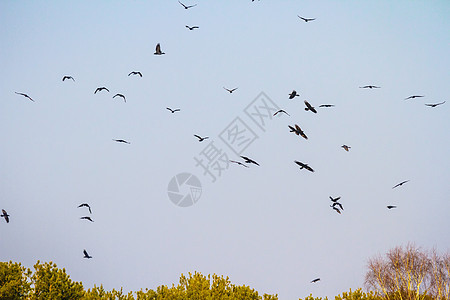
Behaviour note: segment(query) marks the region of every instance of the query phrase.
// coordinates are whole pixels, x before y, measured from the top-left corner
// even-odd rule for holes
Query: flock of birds
[[[248,168],[250,164],[261,166],[258,162],[246,156],[239,156],[244,161],[228,160],[232,163]],[[344,209],[343,206],[339,201],[342,196],[334,197],[330,196],[331,203],[330,207],[340,215]],[[307,140],[308,138],[306,134],[298,124],[288,126],[290,132]],[[306,170],[310,172],[315,172],[313,168],[306,163],[295,160],[294,163],[302,170]],[[304,100],[305,110],[317,114],[317,109],[306,100]],[[161,50],[161,43],[157,43],[155,50],[154,55],[163,55],[166,53]],[[0,217],[5,219],[7,224],[10,220],[10,215],[3,208]],[[102,86],[95,89],[94,94],[102,92],[111,92],[107,87]],[[292,100],[301,95],[295,90],[288,94],[288,99]],[[358,87],[364,89],[378,89],[382,87],[374,85],[366,85]],[[24,97],[33,102],[36,101],[26,93],[16,92],[16,94]],[[78,208],[86,207],[91,215],[92,213],[91,206],[87,203],[81,203]],[[180,1],[178,1],[182,7],[187,10],[196,6],[198,4],[186,5]],[[126,104],[126,96],[120,93],[116,93],[112,98],[121,98]],[[196,134],[194,135],[200,143],[209,138],[208,136],[201,136]],[[315,18],[306,18],[298,15],[298,18],[307,23],[316,20]],[[281,108],[272,115],[284,114],[290,117],[289,113]],[[427,103],[424,105],[431,107],[436,107],[445,103],[445,101],[437,103]],[[407,100],[426,97],[423,95],[411,95],[403,100]],[[138,71],[132,71],[127,76],[136,76],[143,77],[142,73]],[[180,108],[173,109],[169,107],[165,107],[171,114],[182,111]],[[222,87],[230,94],[236,91],[239,87],[231,88]],[[319,108],[330,108],[336,106],[333,104],[320,104]],[[63,82],[69,80],[76,82],[72,76],[66,75],[62,79]],[[130,144],[129,141],[122,139],[112,139],[118,143]],[[88,259],[93,258],[84,248],[83,252],[84,258]],[[391,188],[394,189],[403,185],[410,180],[404,180]],[[79,219],[94,222],[90,216],[83,216]],[[341,147],[348,152],[352,148],[344,143]],[[199,26],[192,26],[186,25],[186,28],[190,30],[199,29]],[[320,281],[320,277],[311,281],[312,284]],[[394,205],[388,205],[387,208],[392,209],[398,207]]]

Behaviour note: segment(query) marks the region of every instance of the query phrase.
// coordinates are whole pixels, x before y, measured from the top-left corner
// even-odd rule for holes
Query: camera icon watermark
[[[173,177],[170,181],[167,188],[169,199],[176,205],[180,207],[188,207],[193,205],[200,199],[202,192],[202,186],[200,180],[194,175],[190,173],[184,172],[186,173],[181,173]]]

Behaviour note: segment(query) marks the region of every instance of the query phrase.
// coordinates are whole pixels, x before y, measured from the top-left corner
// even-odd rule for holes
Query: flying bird
[[[341,211],[333,205],[331,205],[329,206],[333,208],[332,209],[336,211],[337,213],[341,214]]]
[[[315,283],[321,280],[319,279],[321,278],[315,278],[317,279],[313,279],[311,282],[311,283]]]
[[[237,164],[245,167],[248,168],[248,166],[244,164],[243,163],[238,161],[230,160],[230,162],[235,163]]]
[[[187,28],[192,31],[192,30],[200,28],[197,26],[191,26],[193,27],[186,25],[186,29]]]
[[[133,75],[140,75],[138,76],[142,77],[142,73],[138,71],[133,71],[129,73],[128,76]]]
[[[393,187],[391,188],[393,189],[397,187],[401,186],[406,183],[410,181],[408,180],[404,180],[406,181],[403,181],[397,184]]]
[[[62,79],[62,81],[69,80],[70,79],[74,81],[75,81],[73,77],[71,76],[64,76]]]
[[[165,54],[165,53],[161,51],[160,43],[159,42],[156,46],[156,49],[154,55],[161,55]]]
[[[99,92],[103,90],[107,90],[105,91],[109,92],[109,89],[105,87],[100,87],[96,89],[94,93],[95,95],[98,91]]]
[[[351,147],[344,144],[344,145],[341,146],[344,150],[348,152]]]
[[[322,104],[318,106],[321,107],[325,107],[330,108],[328,107],[333,107],[336,105],[330,104]]]
[[[392,205],[388,205],[387,208],[390,209],[396,208],[397,206]]]
[[[35,102],[31,97],[26,94],[17,92],[14,92],[17,94],[25,97],[34,102]]]
[[[252,163],[256,165],[260,166],[257,162],[245,156],[239,156],[245,160],[245,163]]]
[[[222,87],[230,93],[230,94],[237,89],[239,89],[237,87],[232,89],[228,89],[224,87]]]
[[[86,250],[83,250],[84,258],[90,259],[91,258],[93,257],[91,256],[90,256]]]
[[[123,98],[123,99],[126,104],[126,99],[124,95],[119,93],[115,95],[111,98],[119,97]]]
[[[202,137],[198,135],[193,135],[199,139],[199,142],[203,142],[202,141],[209,138],[210,137]]]
[[[293,99],[295,97],[300,95],[295,91],[297,90],[293,90],[289,95],[289,99]]]
[[[94,222],[90,217],[86,216],[79,218],[81,219],[85,219],[91,221],[89,222]]]
[[[304,102],[306,106],[305,110],[308,111],[308,110],[314,113],[317,113],[316,109],[307,101],[305,99]]]
[[[178,2],[186,9],[188,9],[193,7],[197,5],[197,4],[192,5],[188,5],[188,6],[179,1]]]
[[[339,206],[340,210],[344,210],[342,204],[336,201],[336,203],[335,201],[332,205],[333,209],[336,205]]]
[[[330,196],[329,198],[330,198],[332,202],[337,202],[341,197],[340,196],[336,198],[334,198]]]
[[[88,208],[90,213],[92,214],[91,207],[90,208],[89,204],[85,203],[83,203],[79,205],[78,208],[83,207],[87,207]]]
[[[444,104],[446,101],[442,101],[444,102],[433,104],[424,104],[427,106],[432,107],[436,107],[436,106]]]
[[[308,165],[298,161],[294,161],[296,164],[300,166],[300,169],[305,169],[311,172],[314,172],[314,170]]]
[[[290,132],[294,132],[297,135],[301,135],[303,138],[308,139],[308,138],[304,132],[302,130],[297,124],[294,124],[295,128],[289,125],[287,126],[290,128]]]
[[[367,86],[363,86],[359,88],[367,88],[371,89],[376,88],[381,88],[379,86],[369,85],[365,85]]]
[[[0,217],[3,217],[8,224],[9,222],[9,218],[10,214],[9,216],[6,211],[3,209],[2,210],[2,215],[1,213]]]
[[[306,22],[312,21],[316,19],[314,18],[305,18],[298,15],[299,18]]]
[[[168,107],[165,108],[171,112],[171,113],[175,113],[176,112],[181,110],[179,109],[172,109]]]
[[[425,97],[422,95],[414,95],[410,96],[404,99],[405,100],[417,98],[421,97]]]
[[[131,143],[127,141],[122,139],[113,139],[113,141],[120,143],[130,144]]]
[[[276,112],[275,112],[273,116],[277,115],[279,113],[284,113],[289,116],[290,116],[287,112],[281,109],[279,110]]]

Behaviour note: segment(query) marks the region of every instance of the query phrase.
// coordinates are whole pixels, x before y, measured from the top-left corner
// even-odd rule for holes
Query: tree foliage
[[[29,276],[31,275],[31,271],[23,266],[19,263],[15,263],[11,262],[0,262],[0,299],[24,299],[28,294],[31,288],[31,285],[28,281]]]

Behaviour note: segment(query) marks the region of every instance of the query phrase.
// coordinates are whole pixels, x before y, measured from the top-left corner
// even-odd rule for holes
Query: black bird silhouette
[[[399,183],[392,187],[392,189],[393,189],[402,185],[410,181],[408,180],[404,180],[406,181],[403,181]]]
[[[404,99],[405,100],[417,98],[421,97],[425,97],[422,95],[414,95],[410,96]]]
[[[299,18],[306,22],[312,21],[316,19],[314,18],[305,18],[298,15]]]
[[[336,205],[339,206],[340,210],[344,210],[342,205],[340,204],[342,203],[340,203],[336,201],[336,203],[335,201],[332,205],[333,209]]]
[[[332,202],[337,202],[341,197],[340,196],[336,198],[334,198],[330,196],[329,198],[330,198]]]
[[[359,88],[367,88],[371,89],[376,88],[381,88],[379,86],[369,85],[365,85],[367,86],[363,86]]]
[[[275,112],[273,116],[277,115],[279,113],[284,113],[289,116],[290,116],[287,112],[281,109],[279,110],[276,112]]]
[[[433,104],[424,104],[427,106],[432,107],[436,107],[436,106],[444,104],[446,101],[442,101],[444,102]]]
[[[187,28],[192,31],[192,30],[200,28],[197,26],[191,26],[193,27],[186,25],[186,29]]]
[[[86,216],[79,218],[81,219],[85,219],[91,221],[89,222],[94,222],[90,217]]]
[[[35,102],[31,97],[26,94],[17,92],[14,92],[17,94],[25,97],[34,102]]]
[[[105,91],[109,92],[109,89],[105,87],[100,87],[96,89],[94,93],[95,95],[98,91],[99,92],[103,90],[107,90]]]
[[[171,113],[175,113],[176,112],[181,110],[179,109],[172,109],[168,107],[165,108],[171,112]]]
[[[336,211],[337,213],[341,214],[341,211],[333,205],[331,205],[329,206],[333,208],[332,209]]]
[[[9,218],[10,214],[9,216],[6,211],[3,209],[2,210],[2,215],[1,213],[0,217],[3,217],[8,224],[9,222]]]
[[[119,143],[124,143],[129,144],[131,143],[127,141],[122,139],[113,139],[113,141],[115,141]]]
[[[300,95],[295,91],[297,90],[293,90],[289,95],[289,99],[293,99],[295,97]]]
[[[71,76],[65,76],[62,78],[62,82],[63,81],[70,79],[74,81],[75,81],[73,77]]]
[[[344,144],[344,145],[341,146],[344,150],[348,152],[351,147]]]
[[[186,9],[188,9],[197,5],[198,4],[190,5],[188,6],[179,1],[178,2]]]
[[[203,142],[202,141],[209,138],[210,137],[202,137],[198,135],[193,135],[199,139],[199,142]]]
[[[93,257],[91,256],[90,256],[86,250],[83,250],[84,258],[90,259],[91,258]]]
[[[314,113],[317,113],[316,109],[307,101],[305,99],[304,102],[306,106],[305,110],[308,111],[308,110]]]
[[[311,282],[311,283],[315,283],[321,280],[319,279],[321,278],[315,278],[317,279],[313,279]]]
[[[89,204],[85,203],[83,203],[79,205],[78,208],[83,207],[87,207],[88,208],[90,213],[92,214],[91,207],[90,208]]]
[[[159,42],[156,46],[155,52],[154,55],[161,55],[165,54],[165,53],[161,51],[161,47]]]
[[[230,162],[235,163],[237,164],[245,167],[248,168],[248,166],[244,164],[243,163],[238,161],[230,160]]]
[[[245,156],[239,156],[245,160],[245,163],[252,163],[256,165],[260,166],[257,162]]]
[[[295,128],[289,125],[287,126],[290,128],[290,132],[294,132],[297,135],[301,135],[303,138],[308,139],[308,138],[304,132],[302,130],[297,124],[294,124]]]
[[[142,73],[138,71],[133,71],[129,73],[128,76],[133,75],[140,75],[138,76],[142,77]]]
[[[390,209],[396,208],[397,206],[392,205],[388,205],[387,208]]]
[[[237,89],[239,89],[237,87],[232,89],[228,89],[224,87],[222,87],[230,93],[230,94]]]
[[[126,104],[126,99],[124,95],[123,94],[119,94],[119,93],[115,95],[111,98],[119,97],[123,98],[123,99]]]
[[[308,164],[304,164],[304,163],[298,161],[294,161],[296,164],[300,166],[300,169],[305,169],[311,172],[315,172],[314,171]]]
[[[318,106],[321,107],[325,107],[330,108],[328,107],[333,107],[336,105],[330,104],[322,104]]]

